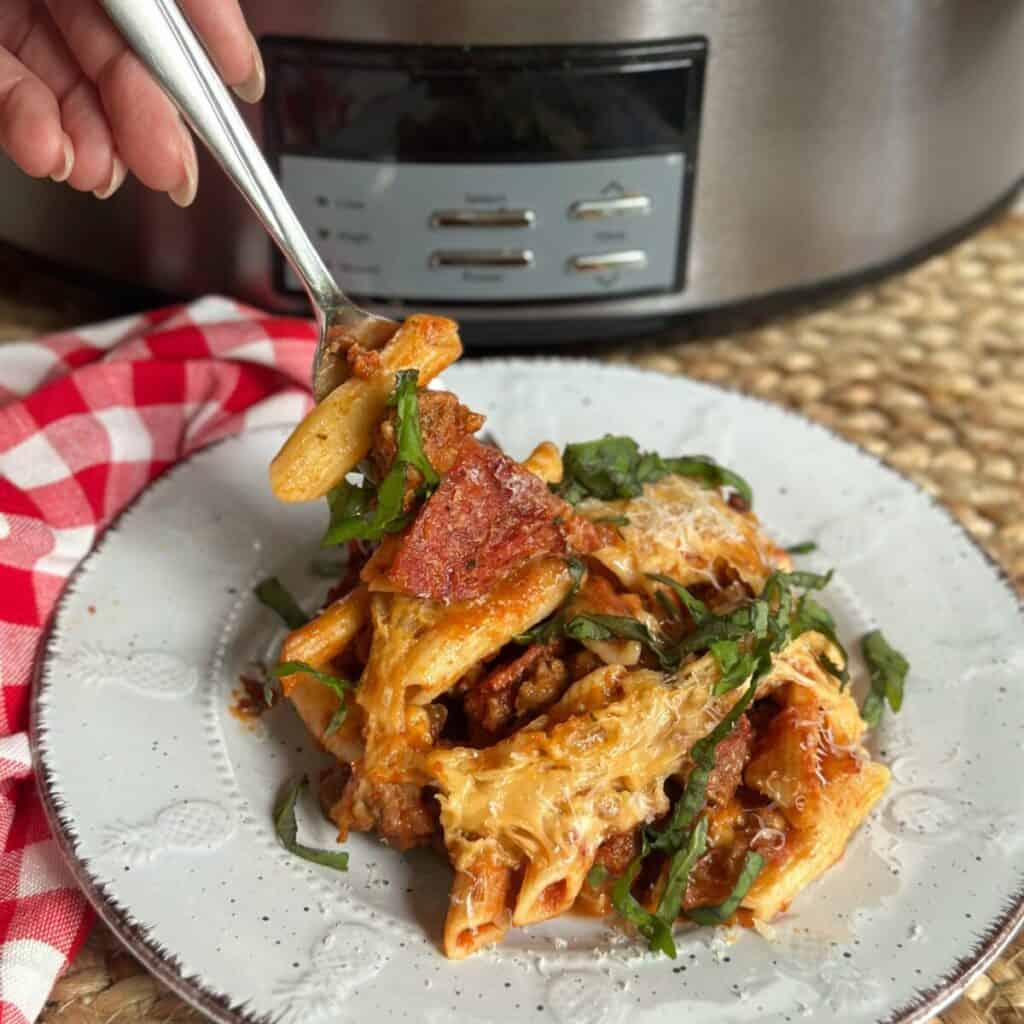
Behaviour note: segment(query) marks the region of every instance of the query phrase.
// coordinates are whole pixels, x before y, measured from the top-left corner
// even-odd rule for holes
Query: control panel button
[[[448,209],[435,211],[431,217],[431,226],[435,228],[485,228],[508,229],[530,228],[536,223],[535,211],[528,209]]]
[[[580,220],[594,220],[611,218],[626,215],[646,215],[651,212],[652,204],[650,197],[645,195],[633,194],[575,201],[569,208],[569,218]]]
[[[496,249],[492,250],[441,250],[431,253],[430,262],[431,268],[484,268],[523,269],[531,267],[534,262],[534,254],[532,250],[524,249]]]
[[[625,250],[623,251],[587,254],[575,256],[569,262],[570,269],[578,273],[604,273],[628,270],[644,270],[647,266],[647,254],[641,250]]]

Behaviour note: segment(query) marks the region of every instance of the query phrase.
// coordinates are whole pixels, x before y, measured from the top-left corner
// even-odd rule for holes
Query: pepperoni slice
[[[499,578],[539,554],[566,554],[570,549],[570,534],[576,534],[574,513],[569,505],[548,490],[547,485],[515,461],[470,437],[463,442],[456,460],[401,541],[386,576],[392,585],[415,596],[449,602],[472,599],[487,593]]]

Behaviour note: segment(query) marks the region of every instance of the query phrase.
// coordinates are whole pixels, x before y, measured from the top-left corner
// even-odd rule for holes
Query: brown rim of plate
[[[187,975],[181,962],[149,935],[147,930],[90,874],[88,860],[80,860],[75,850],[73,823],[65,818],[60,799],[55,795],[46,758],[45,732],[39,722],[40,698],[48,683],[46,670],[61,610],[85,566],[103,550],[109,536],[117,532],[123,519],[153,487],[171,479],[179,469],[212,448],[236,439],[238,434],[220,439],[182,459],[145,487],[108,525],[95,545],[71,573],[45,627],[40,652],[34,669],[30,699],[30,744],[38,758],[36,780],[47,821],[71,873],[98,916],[152,974],[185,1001],[214,1020],[226,1024],[272,1024],[272,1017],[252,1014],[243,1004],[233,1004],[226,995],[207,989],[197,975]],[[974,979],[994,961],[1024,923],[1024,883],[1009,895],[1004,912],[984,930],[974,947],[942,972],[940,983],[920,991],[915,998],[879,1019],[879,1024],[923,1024],[953,1003]],[[974,547],[994,573],[997,582],[1011,593],[1023,618],[1024,602],[1004,568],[975,540],[944,504],[883,460],[824,425],[793,410],[739,390],[687,377],[624,364],[610,364],[586,359],[550,358],[512,358],[473,360],[476,365],[518,363],[533,368],[544,365],[580,365],[614,373],[624,372],[670,380],[675,377],[711,391],[736,395],[800,421],[875,463],[878,468],[917,491]],[[257,430],[281,429],[276,427],[262,427]]]

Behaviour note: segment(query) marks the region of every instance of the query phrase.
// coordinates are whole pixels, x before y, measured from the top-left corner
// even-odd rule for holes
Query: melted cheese
[[[463,748],[433,752],[426,764],[441,788],[441,819],[455,867],[462,868],[479,858],[481,843],[507,865],[591,856],[606,835],[628,829],[668,809],[661,783],[678,766],[682,749],[703,720],[703,696],[668,687],[659,674],[642,670],[618,675],[619,698],[600,709],[516,734],[507,741],[482,750]]]
[[[486,599],[446,604],[398,594],[374,593],[371,597],[373,636],[369,659],[355,694],[365,718],[364,774],[378,780],[426,782],[419,764],[420,755],[431,743],[423,708],[452,687],[470,669],[491,657],[517,635],[546,617],[565,600],[572,583],[564,559],[544,556],[524,565],[500,583]]]
[[[761,530],[755,515],[734,510],[718,493],[682,476],[670,475],[657,482],[644,485],[643,494],[633,499],[607,502],[588,500],[579,505],[579,511],[590,519],[625,516],[630,523],[620,528],[621,542],[599,550],[595,555],[631,590],[650,590],[651,584],[644,574],[655,573],[669,575],[685,586],[718,582],[718,570],[724,565],[729,567],[757,594],[773,570],[789,565],[787,556]]]
[[[667,811],[664,780],[684,768],[691,745],[709,732],[741,696],[741,688],[717,698],[711,694],[720,673],[715,659],[708,654],[671,677],[647,670],[628,671],[615,665],[601,668],[575,683],[549,713],[503,742],[484,749],[457,748],[433,751],[426,759],[426,770],[437,783],[447,847],[458,870],[485,856],[512,867],[563,862],[567,871],[579,859],[589,860],[607,836],[632,829]],[[808,632],[775,657],[772,669],[758,685],[758,697],[786,685],[811,689],[828,717],[833,710],[847,736],[845,718],[853,701],[817,663],[823,651],[838,659],[839,654],[823,636]]]

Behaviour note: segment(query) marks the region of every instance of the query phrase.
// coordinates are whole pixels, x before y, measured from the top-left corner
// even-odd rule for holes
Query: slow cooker
[[[940,244],[1013,194],[1024,170],[1024,4],[1013,0],[367,0],[242,0],[268,67],[268,96],[248,116],[289,195],[343,287],[370,308],[396,317],[420,307],[459,318],[469,338],[519,342],[648,331],[684,314],[813,287],[884,268]],[[222,174],[204,158],[198,201],[188,212],[132,186],[107,204],[0,168],[0,238],[59,261],[175,293],[225,291],[280,310],[306,308],[296,282]]]

